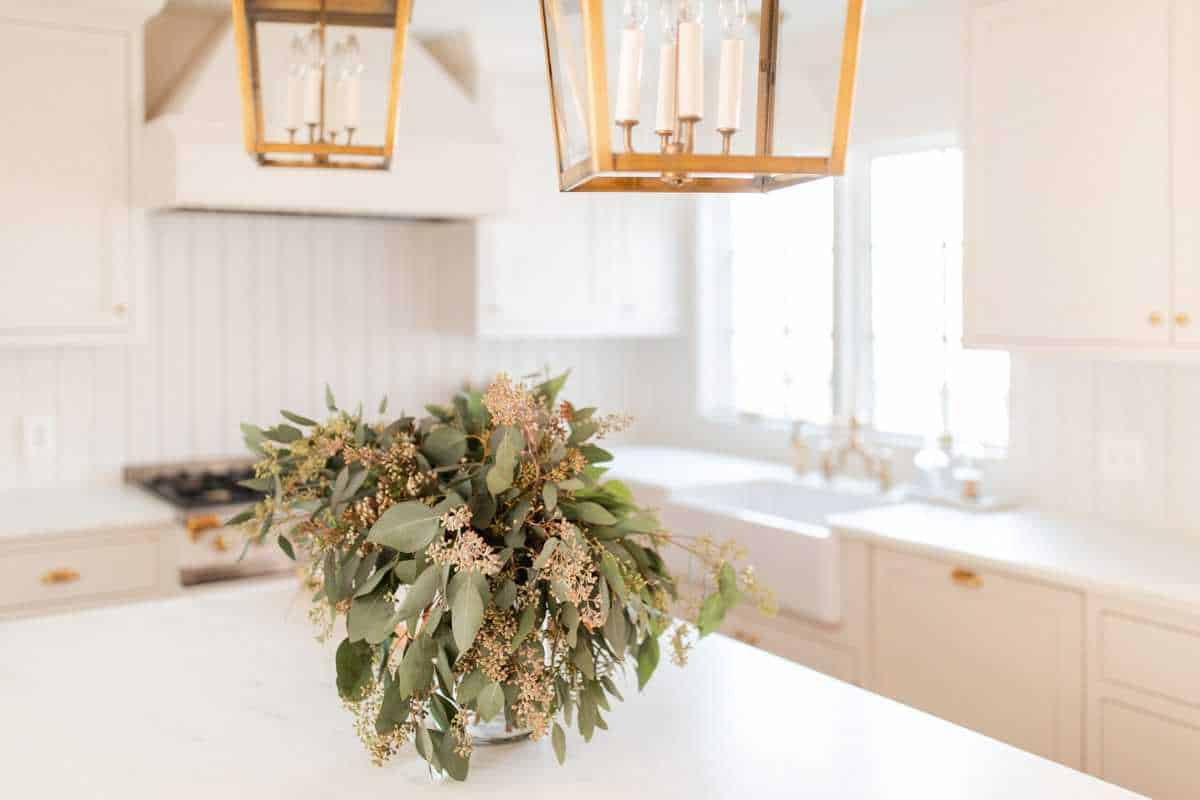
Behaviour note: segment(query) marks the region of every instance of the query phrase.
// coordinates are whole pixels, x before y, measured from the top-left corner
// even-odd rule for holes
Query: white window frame
[[[874,368],[870,201],[870,164],[876,157],[963,147],[959,135],[947,133],[906,139],[856,149],[848,160],[846,177],[834,181],[834,304],[832,404],[835,419],[847,419],[851,416],[870,417],[874,404]],[[707,420],[733,426],[749,434],[777,433],[789,430],[793,421],[736,412],[732,406],[732,374],[728,343],[731,328],[730,283],[733,253],[728,203],[702,201],[698,204],[696,245],[701,277],[697,286],[697,306],[704,324],[698,326],[698,394],[700,415]],[[875,431],[875,440],[886,446],[904,450],[921,448],[926,441],[919,435]],[[1000,460],[1008,454],[1005,448],[988,447],[985,457]],[[812,425],[812,432],[819,434],[834,432],[836,425]]]

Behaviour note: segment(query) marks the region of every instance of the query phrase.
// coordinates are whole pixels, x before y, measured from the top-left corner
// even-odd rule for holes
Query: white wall
[[[323,385],[329,381],[343,406],[362,402],[371,409],[388,393],[392,413],[444,400],[467,379],[481,379],[501,369],[520,375],[547,366],[575,369],[567,396],[618,411],[635,405],[634,344],[561,341],[484,343],[430,331],[434,293],[455,290],[439,280],[439,267],[451,259],[474,258],[472,225],[375,220],[199,213],[179,213],[152,217],[148,295],[151,317],[145,343],[130,347],[0,350],[0,487],[117,481],[122,465],[241,453],[239,421],[269,422],[284,407],[311,415],[323,414]],[[51,414],[58,419],[57,454],[45,464],[27,464],[20,447],[20,417]]]
[[[1114,363],[1047,356],[1016,355],[1013,361],[1012,426],[1009,469],[1033,502],[1048,509],[1152,526],[1195,528],[1196,482],[1200,472],[1200,367],[1163,364]],[[1113,480],[1102,464],[1104,441],[1108,436],[1141,443],[1142,466],[1124,479]]]

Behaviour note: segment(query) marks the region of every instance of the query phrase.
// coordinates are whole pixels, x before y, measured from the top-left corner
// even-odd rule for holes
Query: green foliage
[[[331,390],[325,389],[331,419],[321,423],[285,410],[283,423],[266,429],[244,424],[246,445],[262,458],[249,485],[271,498],[235,520],[252,528],[257,540],[276,532],[278,545],[289,557],[309,564],[315,615],[328,630],[344,614],[346,635],[335,653],[338,693],[360,719],[356,728],[376,758],[384,759],[409,742],[434,770],[464,781],[470,772],[466,720],[495,720],[549,734],[557,761],[565,760],[566,726],[576,726],[586,741],[608,727],[604,715],[620,697],[620,677],[632,665],[640,691],[661,662],[660,637],[674,644],[673,660],[682,661],[683,626],[672,620],[679,588],[658,550],[670,542],[653,512],[639,507],[627,484],[603,477],[611,455],[595,443],[615,427],[614,419],[559,400],[567,374],[527,385],[500,378],[485,392],[461,391],[446,405],[427,405],[428,417],[372,421],[338,408]],[[706,597],[688,603],[700,611],[693,623],[701,636],[709,634],[747,593],[723,548],[707,545],[686,548],[703,563]],[[534,702],[524,692],[531,684],[541,688]]]

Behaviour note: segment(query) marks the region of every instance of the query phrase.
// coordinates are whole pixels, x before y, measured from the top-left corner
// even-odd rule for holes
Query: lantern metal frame
[[[730,132],[721,131],[725,143],[721,154],[694,153],[694,123],[678,125],[674,140],[686,139],[683,152],[633,152],[631,126],[623,126],[624,153],[613,151],[603,8],[604,0],[580,0],[586,85],[586,126],[591,150],[586,157],[575,163],[567,163],[566,132],[559,117],[558,93],[562,88],[554,69],[554,42],[565,34],[557,28],[551,6],[559,0],[540,0],[551,111],[555,134],[560,191],[672,193],[679,194],[768,192],[823,178],[844,175],[851,125],[862,27],[864,0],[848,0],[830,156],[788,156],[774,154],[776,87],[779,53],[780,0],[761,0],[761,10],[754,154],[730,154]]]
[[[390,170],[395,140],[396,122],[408,27],[411,19],[413,0],[231,0],[243,116],[243,137],[246,150],[260,165],[272,167]],[[394,28],[384,145],[340,144],[324,139],[326,96],[325,82],[326,58],[321,61],[321,118],[317,129],[322,133],[318,140],[305,143],[293,141],[268,141],[264,129],[261,90],[261,78],[256,26],[258,22],[314,25],[320,31],[321,48],[324,53],[327,26],[370,28]],[[358,160],[332,160],[336,157],[349,157]]]

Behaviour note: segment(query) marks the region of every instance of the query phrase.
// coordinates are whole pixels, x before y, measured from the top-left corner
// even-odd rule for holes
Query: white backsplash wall
[[[520,375],[546,367],[574,370],[566,396],[616,411],[633,407],[635,344],[628,342],[481,342],[431,331],[434,293],[457,290],[439,279],[439,266],[451,259],[474,259],[474,230],[471,224],[189,212],[155,216],[150,222],[149,319],[145,343],[127,347],[0,350],[0,488],[116,482],[123,465],[242,453],[239,422],[273,423],[281,407],[309,415],[323,415],[323,386],[329,381],[341,405],[352,407],[360,401],[373,412],[384,394],[389,395],[389,413],[419,412],[425,403],[445,401],[465,380],[480,380],[501,369]],[[57,418],[57,447],[53,458],[31,463],[21,451],[21,417],[46,414]],[[464,313],[469,313],[471,298],[463,297]]]
[[[1012,424],[1009,471],[1014,486],[1030,500],[1047,509],[1145,525],[1196,528],[1195,502],[1200,482],[1200,368],[1194,366],[1091,361],[1058,357],[1013,355]],[[1141,452],[1140,466],[1119,458],[1124,467],[1109,467],[1105,451],[1110,440],[1123,450],[1132,442]]]

